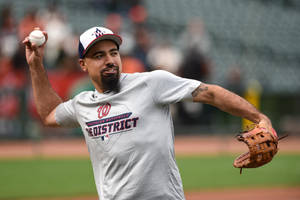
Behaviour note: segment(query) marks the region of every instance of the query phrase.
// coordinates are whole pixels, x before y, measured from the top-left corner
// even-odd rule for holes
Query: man
[[[170,104],[185,100],[210,104],[228,113],[246,118],[267,128],[272,128],[270,120],[242,98],[216,85],[205,84],[195,80],[181,78],[167,72],[159,70],[151,72],[128,74],[122,74],[122,64],[119,52],[119,47],[122,42],[121,37],[103,27],[94,27],[89,29],[80,36],[79,45],[79,63],[83,71],[87,72],[96,90],[83,92],[67,102],[63,102],[51,87],[42,63],[44,46],[38,47],[30,43],[27,37],[23,42],[26,47],[26,57],[30,70],[35,101],[39,115],[46,126],[81,126],[91,158],[97,190],[101,200],[112,199],[141,199],[145,200],[152,199],[184,199],[182,183],[174,156],[174,141],[173,126],[169,106]]]

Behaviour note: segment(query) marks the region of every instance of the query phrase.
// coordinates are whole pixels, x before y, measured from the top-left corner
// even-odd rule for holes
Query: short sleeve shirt
[[[156,199],[176,199],[180,200],[184,199],[182,184],[174,154],[174,134],[172,118],[169,105],[184,100],[192,100],[192,92],[202,83],[195,80],[182,78],[165,71],[158,70],[151,72],[128,74],[121,74],[120,81],[120,93],[100,93],[96,91],[88,91],[80,93],[72,99],[59,105],[56,110],[56,120],[59,125],[69,127],[80,126],[84,135],[92,163],[96,186],[100,200],[117,199],[141,199],[145,200]]]

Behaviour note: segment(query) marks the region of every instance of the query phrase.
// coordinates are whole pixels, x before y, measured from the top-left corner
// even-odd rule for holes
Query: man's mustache
[[[119,70],[119,66],[114,64],[107,64],[105,68],[100,71],[103,72],[104,72],[111,69],[112,68],[117,69],[115,70]]]

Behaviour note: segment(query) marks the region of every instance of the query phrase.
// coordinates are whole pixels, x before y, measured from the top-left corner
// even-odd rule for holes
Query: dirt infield
[[[222,190],[204,191],[192,192],[186,193],[186,200],[300,200],[300,188],[274,188],[272,189],[232,189]],[[97,200],[97,197],[79,197],[75,198],[73,197],[71,198],[56,198],[34,199],[21,199],[24,200]]]
[[[268,189],[264,188],[258,189],[230,189],[213,191],[191,192],[186,194],[186,200],[300,200],[300,187],[298,188],[276,188]]]
[[[83,139],[48,139],[50,140],[32,141],[0,141],[0,158],[15,158],[50,157],[71,157],[75,156],[88,157],[88,152],[85,143]],[[295,188],[262,188],[240,189],[209,190],[193,192],[186,192],[186,200],[221,200],[254,200],[300,200],[300,187]],[[175,150],[177,156],[194,155],[199,155],[233,153],[238,153],[246,151],[247,149],[246,145],[236,141],[233,137],[203,136],[193,136],[185,137],[181,136],[175,138]],[[300,138],[294,137],[289,137],[279,143],[280,153],[300,153]],[[36,199],[22,199],[25,200],[96,200],[98,197],[81,197],[73,198],[58,198]]]
[[[37,156],[44,157],[49,157],[84,156],[82,157],[88,156],[88,151],[84,139],[47,139],[49,140],[31,141],[0,141],[0,158],[29,157],[33,157]],[[175,138],[175,151],[177,156],[215,154],[238,153],[246,151],[247,149],[246,145],[236,140],[232,137],[208,136],[179,136]],[[300,137],[289,137],[279,142],[279,153],[300,153]]]

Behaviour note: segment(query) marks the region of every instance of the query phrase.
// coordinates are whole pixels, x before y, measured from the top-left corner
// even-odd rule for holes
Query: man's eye
[[[118,52],[112,52],[111,55],[113,56],[117,56],[118,54]]]
[[[100,59],[104,56],[102,55],[96,55],[95,57],[96,59]]]

